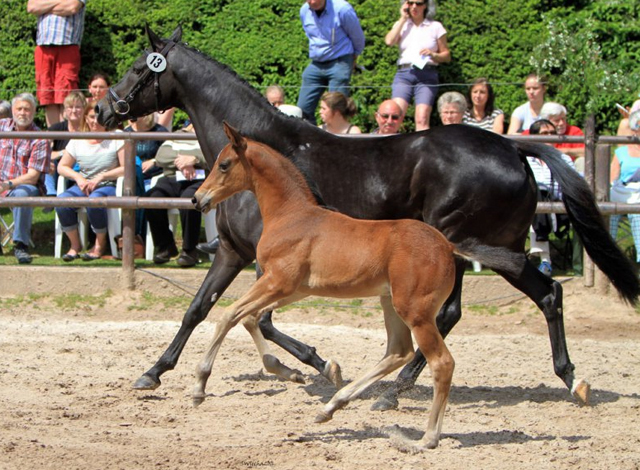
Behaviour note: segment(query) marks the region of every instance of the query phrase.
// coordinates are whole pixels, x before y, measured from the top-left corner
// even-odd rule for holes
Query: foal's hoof
[[[160,380],[152,378],[149,374],[143,374],[133,385],[133,389],[138,390],[153,390],[159,387],[161,384]]]
[[[193,395],[192,398],[193,408],[197,407],[204,402],[205,398],[205,395]]]
[[[571,392],[573,396],[577,399],[580,405],[583,406],[589,405],[590,393],[590,384],[582,378],[574,385]]]
[[[326,362],[322,375],[330,381],[335,385],[337,389],[341,389],[343,385],[343,381],[341,373],[341,368],[339,364],[331,359]]]
[[[332,416],[327,413],[323,411],[324,412],[320,412],[316,417],[314,421],[316,423],[324,423],[330,421],[332,418]]]
[[[396,410],[398,407],[398,400],[394,397],[388,397],[384,396],[379,397],[377,401],[372,404],[371,409],[373,411],[383,411]]]
[[[289,378],[290,381],[296,383],[305,385],[304,384],[306,383],[303,375],[301,371],[295,370],[293,370]]]

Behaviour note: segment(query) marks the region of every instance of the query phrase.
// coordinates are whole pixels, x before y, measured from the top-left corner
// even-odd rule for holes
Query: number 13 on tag
[[[166,60],[162,54],[155,52],[148,55],[146,59],[147,66],[154,72],[158,73],[164,71],[166,68],[167,64]]]

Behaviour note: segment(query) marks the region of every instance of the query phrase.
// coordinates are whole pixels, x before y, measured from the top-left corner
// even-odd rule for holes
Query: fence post
[[[611,146],[607,144],[598,144],[596,147],[595,172],[595,195],[597,203],[609,201],[609,186]],[[596,268],[595,273],[595,285],[596,289],[599,294],[606,294],[609,292],[610,282],[603,272]],[[604,219],[607,230],[609,227],[609,216],[605,216]]]
[[[595,195],[595,148],[596,142],[595,121],[595,117],[593,114],[589,114],[585,123],[585,180]],[[585,251],[583,253],[584,265],[583,282],[585,287],[594,287],[594,264]]]
[[[122,242],[122,273],[123,287],[129,290],[133,290],[135,286],[134,274],[135,268],[134,238],[135,236],[135,210],[122,208],[122,223],[123,227]],[[135,196],[136,169],[135,168],[135,155],[136,141],[131,139],[127,139],[124,144],[132,150],[128,153],[125,162],[125,171],[123,192],[123,196]]]

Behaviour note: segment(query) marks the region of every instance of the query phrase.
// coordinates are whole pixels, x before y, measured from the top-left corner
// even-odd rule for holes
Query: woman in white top
[[[361,129],[350,122],[349,119],[356,114],[356,106],[352,98],[345,96],[342,92],[333,91],[324,93],[320,100],[320,116],[323,123],[320,128],[334,134],[361,134]]]
[[[428,129],[431,113],[438,90],[439,78],[437,68],[439,64],[450,62],[451,56],[447,41],[446,31],[441,23],[433,20],[435,16],[435,0],[429,0],[427,10],[427,0],[416,1],[410,0],[404,2],[400,10],[400,18],[386,35],[385,42],[388,46],[398,45],[400,50],[400,56],[397,63],[398,67],[392,86],[392,97],[401,107],[405,115],[412,98],[415,102],[415,121],[416,131]]]
[[[540,119],[540,112],[545,101],[546,85],[546,79],[534,73],[527,75],[524,86],[528,101],[515,109],[511,116],[510,123],[507,134],[520,134],[524,131],[528,131],[532,123]]]
[[[72,139],[66,147],[58,167],[58,174],[77,183],[57,197],[98,197],[115,196],[115,187],[117,178],[124,175],[125,154],[131,151],[130,145],[121,140],[108,140],[92,139],[82,140]],[[96,235],[95,246],[82,255],[82,259],[87,261],[101,258],[108,244],[107,237],[107,210],[103,208],[87,208],[87,213],[90,224]],[[70,241],[70,250],[63,256],[63,260],[68,262],[80,258],[81,245],[78,229],[77,208],[57,207],[56,211],[62,227]],[[104,132],[105,128],[98,123],[95,111],[96,101],[90,101],[84,108],[84,117],[83,132]],[[77,171],[73,169],[77,163]]]

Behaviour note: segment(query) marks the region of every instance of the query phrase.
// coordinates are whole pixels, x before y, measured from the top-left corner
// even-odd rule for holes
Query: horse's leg
[[[575,367],[571,362],[569,357],[564,327],[562,300],[562,288],[561,284],[538,271],[538,269],[525,258],[525,263],[520,275],[516,277],[504,272],[496,271],[504,277],[508,282],[531,298],[542,311],[547,322],[552,352],[555,375],[560,377],[580,404],[588,404],[590,391],[590,385],[584,380],[575,381],[574,371]]]
[[[399,395],[413,388],[418,377],[423,370],[427,362],[419,347],[415,352],[414,358],[401,371],[395,381],[378,399],[371,407],[371,410],[382,411],[397,409]],[[467,261],[462,258],[456,257],[456,281],[452,292],[442,307],[436,319],[436,323],[439,331],[444,339],[460,319],[462,314],[461,307],[462,282]]]
[[[321,358],[316,352],[315,347],[309,346],[283,333],[274,327],[272,320],[272,311],[268,311],[261,315],[258,324],[262,337],[274,343],[292,355],[301,362],[312,367],[335,385],[338,390],[342,387],[342,380],[341,369],[339,365],[336,361],[330,359],[326,361]],[[256,268],[256,273],[258,278],[262,275],[262,271],[257,263]]]
[[[252,260],[243,259],[240,255],[231,249],[228,244],[222,243],[202,284],[184,316],[179,330],[169,346],[152,368],[143,374],[132,387],[141,390],[151,390],[161,386],[160,376],[169,370],[173,370],[190,336],[195,329],[207,316],[212,307],[243,268],[247,266]]]
[[[203,402],[206,396],[205,392],[206,384],[211,372],[216,355],[227,333],[240,321],[245,317],[259,315],[262,311],[290,303],[287,299],[292,296],[295,290],[283,280],[273,278],[269,276],[262,276],[242,297],[229,307],[217,324],[213,339],[201,362],[196,369],[196,381],[192,395],[194,407]]]
[[[410,330],[396,312],[389,296],[383,296],[381,300],[387,334],[387,349],[383,358],[376,366],[364,375],[338,391],[325,406],[317,416],[315,421],[319,423],[329,421],[337,410],[343,408],[352,399],[356,397],[368,387],[386,375],[409,361],[413,354],[413,347]]]
[[[254,316],[249,316],[243,321],[243,325],[250,334],[258,350],[264,366],[267,372],[272,373],[284,379],[297,383],[305,384],[305,382],[301,371],[291,369],[281,363],[276,356],[272,354],[268,344],[261,332],[258,326],[258,319]],[[308,296],[305,294],[301,294],[293,298],[287,300],[294,302]]]

